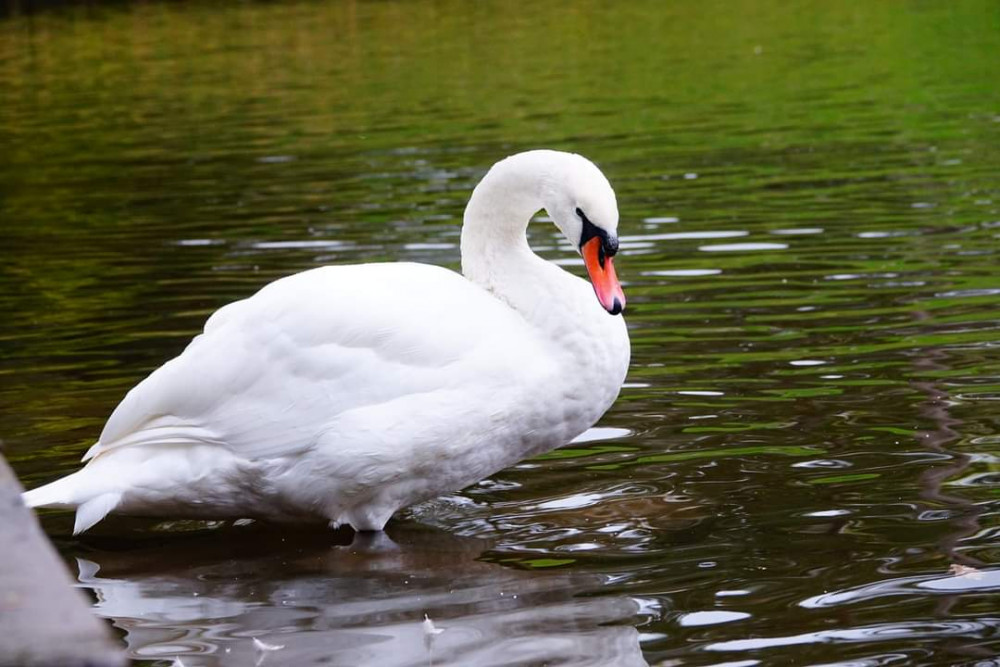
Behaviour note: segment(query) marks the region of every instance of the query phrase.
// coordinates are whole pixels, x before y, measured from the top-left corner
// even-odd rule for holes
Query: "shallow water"
[[[350,544],[351,536],[261,527],[108,521],[90,537],[74,540],[68,513],[44,512],[44,525],[135,659],[166,665],[295,664],[437,664],[992,664],[1000,650],[1000,358],[1000,86],[1000,7],[993,3],[711,2],[553,3],[112,4],[32,12],[13,2],[0,17],[0,231],[0,434],[7,457],[29,487],[72,471],[124,391],[183,347],[211,311],[279,276],[320,264],[404,259],[457,267],[461,212],[473,184],[497,158],[543,145],[580,152],[599,162],[617,189],[622,216],[620,271],[628,296],[634,363],[619,402],[584,440],[501,473],[461,493],[402,513],[390,526],[389,541]],[[538,252],[579,272],[579,260],[550,224],[536,224],[529,233]]]

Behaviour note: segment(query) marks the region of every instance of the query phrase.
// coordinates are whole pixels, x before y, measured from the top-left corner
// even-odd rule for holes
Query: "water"
[[[554,3],[108,4],[30,12],[11,2],[0,20],[0,221],[3,237],[0,280],[0,437],[16,471],[30,487],[72,471],[124,391],[183,347],[211,311],[277,277],[325,263],[412,259],[457,268],[460,217],[471,187],[495,159],[540,145],[577,151],[597,160],[617,189],[622,214],[620,271],[628,296],[634,363],[619,402],[586,440],[507,470],[459,494],[403,513],[389,526],[393,543],[350,544],[351,536],[293,532],[264,527],[109,521],[88,538],[74,540],[68,513],[44,512],[45,527],[137,661],[154,665],[307,664],[740,664],[995,664],[1000,650],[1000,461],[1000,274],[996,269],[1000,240],[1000,8],[995,3],[709,2]],[[538,252],[579,272],[579,260],[548,224],[537,224],[529,234]],[[425,613],[442,633],[424,631]]]

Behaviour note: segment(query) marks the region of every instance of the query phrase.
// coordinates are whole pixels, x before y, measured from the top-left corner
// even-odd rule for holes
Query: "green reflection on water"
[[[810,484],[834,484],[855,482],[880,478],[881,475],[874,473],[859,473],[857,474],[843,475],[813,478],[807,481]]]

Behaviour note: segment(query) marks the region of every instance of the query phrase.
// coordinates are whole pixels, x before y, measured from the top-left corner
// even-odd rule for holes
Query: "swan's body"
[[[608,276],[596,276],[595,287],[531,253],[523,234],[531,215],[544,206],[573,242],[591,240],[588,269],[597,261],[598,245],[614,254],[617,211],[612,190],[595,166],[577,155],[535,150],[500,161],[476,189],[466,211],[462,240],[463,276],[438,267],[407,262],[323,267],[276,280],[253,296],[218,310],[186,350],[132,389],[110,417],[83,470],[24,495],[29,506],[77,507],[76,532],[85,530],[112,511],[135,515],[292,520],[318,518],[364,530],[380,530],[396,509],[469,485],[528,456],[562,445],[595,423],[617,397],[629,360],[629,340],[620,311],[624,301],[608,257]]]

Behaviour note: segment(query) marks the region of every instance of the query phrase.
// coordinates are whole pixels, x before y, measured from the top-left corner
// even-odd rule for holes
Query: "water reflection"
[[[959,565],[953,565],[948,575],[927,575],[891,578],[849,589],[829,592],[809,598],[800,602],[800,606],[807,608],[829,607],[889,597],[925,595],[929,593],[945,595],[994,595],[1000,591],[1000,570],[980,570]]]
[[[921,640],[954,636],[977,638],[994,636],[1000,628],[1000,619],[984,619],[980,621],[942,621],[910,622],[894,624],[879,624],[870,626],[764,638],[755,638],[712,643],[704,648],[708,651],[746,651],[805,644],[860,643],[886,642],[904,640]],[[905,662],[906,658],[905,654],[896,654]],[[861,664],[887,664],[884,662]]]
[[[395,522],[385,536],[371,536],[329,531],[292,532],[254,526],[223,528],[183,539],[175,534],[163,540],[148,537],[139,543],[97,539],[95,550],[78,559],[81,584],[95,592],[97,612],[123,631],[130,656],[143,659],[179,659],[184,666],[341,664],[392,666],[535,664],[645,666],[633,622],[640,604],[625,596],[594,596],[607,581],[601,575],[557,570],[522,571],[476,560],[491,543],[480,539],[459,537],[412,522]]]

